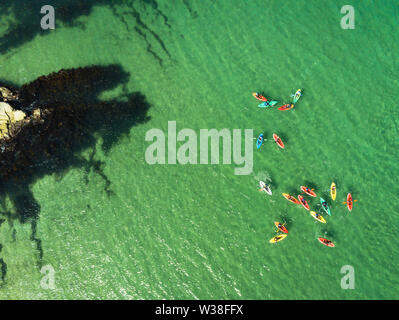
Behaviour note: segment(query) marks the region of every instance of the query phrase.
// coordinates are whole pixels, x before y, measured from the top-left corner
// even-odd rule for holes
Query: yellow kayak
[[[280,241],[286,238],[287,236],[287,234],[280,234],[282,235],[278,235],[272,238],[269,242],[271,243],[275,243]]]
[[[336,190],[336,186],[335,182],[332,182],[330,189],[331,196],[332,200],[335,200],[336,199],[336,195],[337,191]]]
[[[326,220],[319,214],[318,214],[314,211],[310,211],[310,213],[312,216],[313,217],[318,221],[322,223],[326,223]]]

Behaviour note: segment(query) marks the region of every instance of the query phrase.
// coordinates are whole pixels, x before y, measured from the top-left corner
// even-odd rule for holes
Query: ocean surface
[[[149,102],[148,121],[132,127],[105,153],[102,148],[103,139],[98,137],[94,159],[104,162],[102,176],[95,170],[72,169],[62,175],[47,175],[29,186],[40,208],[38,220],[21,222],[6,212],[13,212],[13,205],[7,197],[1,196],[0,257],[2,264],[0,299],[397,299],[399,282],[398,231],[398,136],[399,4],[389,0],[318,1],[236,0],[113,1],[41,1],[56,8],[56,30],[40,30],[40,2],[23,1],[0,5],[0,81],[20,85],[57,70],[96,65],[119,64],[130,77],[126,85],[101,93],[100,100],[123,99],[129,92],[141,92]],[[235,164],[203,165],[148,165],[144,154],[151,142],[145,141],[146,132],[156,127],[167,133],[169,121],[176,121],[177,130],[188,128],[199,134],[200,129],[254,129],[254,138],[263,132],[267,140],[258,151],[254,145],[253,172],[248,175],[234,175]],[[300,194],[300,185],[314,186],[317,198],[306,197],[312,209],[319,211],[319,195],[328,200],[332,213],[324,226],[312,218],[308,211],[285,200],[280,193]],[[257,90],[279,101],[279,106],[292,100],[291,96],[299,87],[305,92],[292,111],[281,112],[274,108],[261,109],[251,93]],[[341,8],[349,3],[355,10],[355,29],[341,29]],[[275,234],[274,221],[285,221],[290,235],[274,246],[268,242]],[[355,289],[343,289],[341,267],[353,266]],[[54,269],[54,288],[43,287],[43,265]],[[270,183],[274,195],[257,192],[259,179]],[[349,191],[357,201],[351,213],[343,203]],[[277,133],[285,143],[284,151],[271,142],[273,133]],[[337,200],[331,201],[328,190],[332,181],[337,183]],[[335,248],[324,247],[316,240],[320,236],[335,242]],[[94,150],[84,150],[80,155],[88,159]],[[104,192],[108,180],[110,192]]]

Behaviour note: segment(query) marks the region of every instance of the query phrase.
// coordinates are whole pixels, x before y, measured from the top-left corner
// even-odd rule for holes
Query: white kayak
[[[259,182],[260,186],[261,189],[258,191],[265,191],[267,194],[272,195],[272,192],[269,186],[268,185],[267,186],[265,182],[261,181]]]
[[[292,95],[294,97],[293,101],[294,105],[299,99],[302,95],[302,93],[301,89],[299,89],[294,93],[296,94]]]

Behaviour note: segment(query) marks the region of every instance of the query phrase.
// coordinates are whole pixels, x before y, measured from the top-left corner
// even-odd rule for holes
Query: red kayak
[[[275,225],[277,229],[278,229],[284,233],[288,234],[288,231],[286,227],[284,226],[279,222],[274,222]]]
[[[301,186],[301,190],[308,195],[314,197],[316,197],[316,195],[314,191],[312,190],[314,189],[310,189],[304,186]]]
[[[303,207],[307,210],[309,210],[309,206],[305,199],[300,195],[298,195],[298,198]]]
[[[321,237],[318,238],[319,242],[320,242],[325,245],[329,247],[333,247],[335,246],[333,242],[332,244],[332,241],[326,239]]]
[[[278,108],[278,110],[283,111],[289,110],[293,108],[294,108],[294,104],[286,104]]]
[[[353,202],[351,193],[348,193],[347,198],[347,202],[346,200],[348,210],[351,211],[352,211]]]
[[[273,138],[277,144],[277,145],[283,149],[285,148],[284,144],[280,138],[275,134],[273,134]]]
[[[261,101],[267,101],[267,98],[266,98],[262,95],[261,94],[256,92],[257,93],[253,93],[253,96],[257,99]]]

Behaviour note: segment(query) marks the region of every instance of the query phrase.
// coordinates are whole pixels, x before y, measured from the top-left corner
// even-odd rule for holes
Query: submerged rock
[[[23,122],[23,121],[26,117],[26,115],[24,111],[18,110],[13,109],[8,103],[4,102],[0,102],[0,140],[10,138],[12,135],[14,126],[19,122]]]
[[[33,120],[40,120],[42,115],[39,108],[30,111],[29,117],[25,111],[14,108],[16,107],[13,104],[20,105],[18,92],[7,88],[0,85],[0,144],[5,141],[15,136],[20,130],[23,126],[27,124]]]
[[[5,87],[1,87],[0,85],[0,101],[8,101],[17,100],[18,98],[18,94],[9,89]]]

